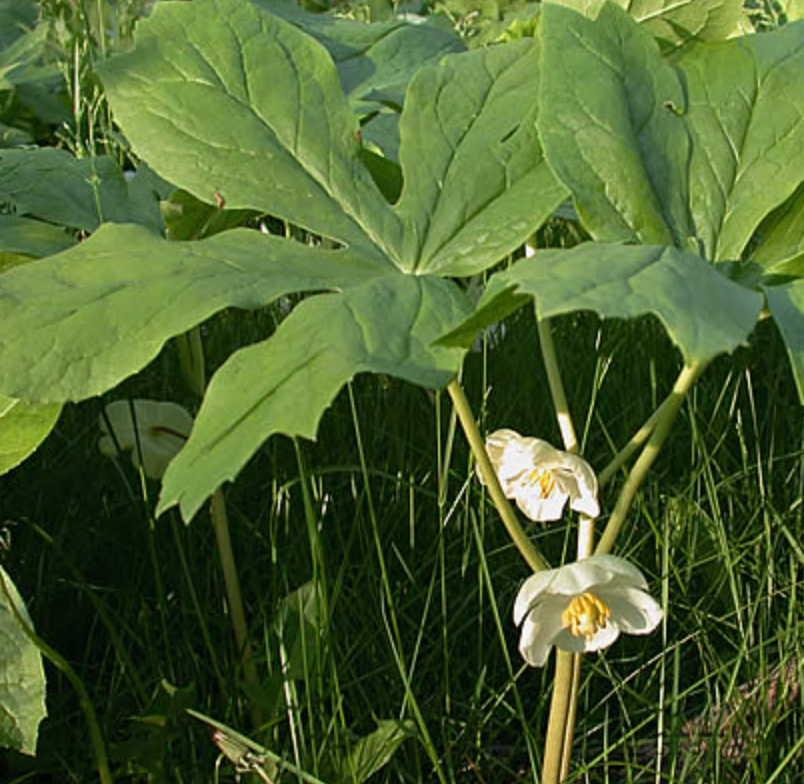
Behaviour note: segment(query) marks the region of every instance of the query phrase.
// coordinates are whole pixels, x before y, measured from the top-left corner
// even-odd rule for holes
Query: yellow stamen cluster
[[[550,470],[542,468],[536,468],[527,475],[523,483],[532,486],[538,485],[542,498],[548,498],[555,488],[555,479],[553,474]]]
[[[611,613],[608,607],[590,591],[572,599],[566,610],[562,614],[562,624],[564,628],[569,628],[572,634],[577,637],[582,636],[588,641],[596,634],[599,629],[605,628]]]

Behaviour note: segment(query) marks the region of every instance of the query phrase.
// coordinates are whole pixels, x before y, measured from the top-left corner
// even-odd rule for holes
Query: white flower
[[[510,499],[515,499],[519,508],[533,521],[548,521],[560,519],[567,501],[572,509],[589,517],[597,517],[600,511],[597,499],[598,483],[594,472],[587,462],[575,455],[555,449],[548,443],[539,439],[521,436],[513,430],[504,429],[493,432],[486,438],[486,449],[505,496]],[[483,480],[478,469],[478,476]]]
[[[597,555],[551,570],[536,573],[524,582],[516,598],[514,609],[514,621],[517,626],[522,625],[519,649],[526,661],[533,666],[543,666],[553,645],[571,652],[597,651],[609,646],[617,639],[621,631],[630,634],[647,634],[657,626],[663,614],[658,602],[646,592],[647,584],[641,572],[627,560],[612,555]]]
[[[158,479],[162,477],[170,461],[180,450],[188,438],[193,425],[193,419],[187,410],[175,403],[141,399],[136,401],[120,400],[108,404],[105,409],[106,415],[101,415],[99,420],[102,434],[98,444],[100,451],[109,456],[116,456],[119,450],[132,450],[132,464],[139,469],[141,457],[144,472],[149,478]],[[107,419],[114,433],[113,437],[107,424]]]

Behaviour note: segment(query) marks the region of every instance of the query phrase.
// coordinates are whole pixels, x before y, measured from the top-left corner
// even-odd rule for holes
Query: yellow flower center
[[[550,470],[542,468],[537,468],[529,472],[522,483],[532,487],[538,487],[540,493],[543,498],[548,498],[555,488],[555,480],[553,474]]]
[[[588,641],[601,629],[607,626],[608,619],[611,615],[609,608],[591,592],[586,592],[572,600],[567,608],[562,614],[562,622],[563,628],[569,628],[572,634],[577,637],[582,636]]]

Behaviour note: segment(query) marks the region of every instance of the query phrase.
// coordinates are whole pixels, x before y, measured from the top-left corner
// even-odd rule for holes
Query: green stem
[[[635,496],[658,455],[685,398],[694,382],[706,366],[706,363],[695,362],[684,366],[675,383],[671,393],[657,411],[657,420],[645,447],[631,470],[618,498],[611,516],[596,549],[596,554],[605,554],[611,552]]]
[[[548,569],[548,566],[520,525],[515,512],[504,495],[495,471],[488,457],[483,439],[480,433],[463,389],[457,379],[453,379],[447,387],[450,397],[482,476],[494,504],[512,540],[525,560],[534,572]]]
[[[564,754],[566,727],[570,709],[571,693],[574,665],[574,654],[557,648],[556,655],[556,666],[543,761],[541,784],[559,784]]]
[[[577,719],[577,713],[582,657],[581,653],[572,654],[572,668],[569,706],[567,711],[561,767],[560,782],[568,776],[569,772],[574,735],[574,731]],[[581,516],[579,523],[577,551],[578,560],[590,557],[594,550],[595,518]]]
[[[536,312],[536,319],[542,355],[545,367],[552,399],[565,450],[571,453],[578,453],[579,445],[566,397],[554,343],[549,319],[540,319]],[[526,252],[532,250],[527,246]]]
[[[232,546],[225,500],[220,486],[213,494],[210,500],[210,512],[215,533],[218,552],[224,579],[231,624],[238,652],[241,658],[245,683],[256,693],[259,687],[259,678],[248,636],[248,629],[236,563]],[[200,331],[197,326],[179,337],[180,366],[187,387],[200,399],[204,397],[206,386],[205,359]],[[256,728],[261,722],[261,715],[258,707],[253,703],[251,718]]]
[[[605,468],[598,475],[599,487],[605,486],[622,466],[627,463],[630,459],[647,440],[653,431],[664,410],[671,402],[673,394],[672,392],[650,416],[629,441],[615,456]]]
[[[7,603],[24,633],[45,657],[59,670],[63,673],[75,690],[78,696],[80,706],[85,716],[97,766],[101,784],[113,784],[113,779],[109,765],[102,732],[89,696],[81,680],[67,661],[38,635],[25,619],[13,601],[3,573],[0,572],[0,583]]]
[[[215,532],[218,552],[224,579],[231,622],[237,648],[242,660],[245,683],[256,690],[259,686],[259,679],[250,644],[248,640],[248,631],[242,596],[231,540],[225,502],[222,489],[218,488],[214,493],[210,501],[210,511]],[[256,707],[252,709],[252,720],[256,727],[261,723],[260,713]]]

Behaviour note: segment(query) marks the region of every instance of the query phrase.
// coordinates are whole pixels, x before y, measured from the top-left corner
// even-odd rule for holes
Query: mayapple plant
[[[448,56],[419,70],[408,85],[397,124],[398,163],[367,148],[371,127],[365,105],[387,105],[400,92],[395,82],[377,83],[335,66],[324,26],[304,32],[292,4],[236,0],[160,3],[138,29],[134,51],[109,59],[100,73],[115,116],[134,153],[165,181],[207,204],[265,215],[293,227],[287,237],[239,227],[197,240],[170,241],[151,225],[105,222],[83,243],[0,275],[0,393],[36,405],[58,405],[102,394],[149,363],[166,344],[224,308],[258,309],[292,292],[308,294],[269,338],[234,352],[211,379],[188,440],[166,469],[157,512],[177,505],[186,521],[275,433],[314,438],[322,414],[343,385],[359,373],[383,373],[429,388],[447,388],[478,464],[479,475],[531,571],[514,608],[526,661],[542,665],[553,645],[560,648],[543,775],[545,784],[559,780],[568,770],[577,652],[599,650],[624,632],[647,633],[662,617],[638,568],[610,554],[638,488],[658,454],[688,391],[711,360],[744,344],[761,314],[774,317],[788,348],[799,388],[804,395],[804,233],[804,168],[804,25],[795,23],[761,36],[745,35],[745,18],[735,2],[709,28],[706,22],[682,40],[653,37],[685,28],[667,9],[668,25],[655,29],[656,13],[642,26],[616,3],[543,3],[537,35]],[[491,434],[487,450],[457,378],[465,354],[481,330],[534,301],[557,416],[570,422],[549,328],[551,317],[591,310],[603,318],[657,317],[683,356],[683,367],[664,403],[598,479],[584,461],[507,430]],[[517,252],[569,196],[589,241],[574,248],[536,250],[489,276],[483,297],[474,307],[459,279],[483,274]],[[519,523],[509,499],[535,519],[558,519],[568,505],[579,514],[578,562],[551,571]],[[595,542],[596,486],[637,454],[600,539]],[[564,436],[567,453],[577,451],[577,439]]]

